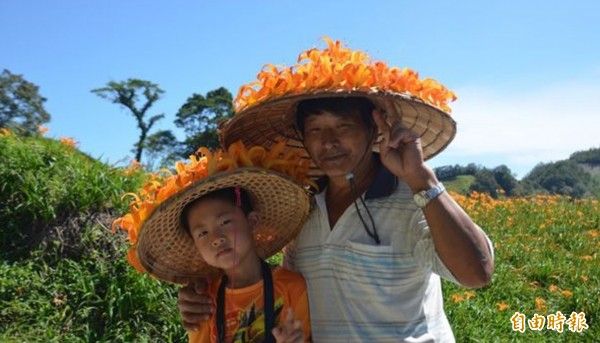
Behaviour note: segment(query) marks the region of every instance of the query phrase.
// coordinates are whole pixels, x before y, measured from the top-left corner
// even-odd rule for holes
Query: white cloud
[[[478,159],[499,160],[495,165],[505,164],[512,168],[515,164],[521,169],[520,176],[524,174],[523,170],[533,168],[538,162],[547,162],[565,159],[573,152],[600,146],[600,78],[594,82],[566,82],[528,91],[519,91],[512,94],[473,87],[454,90],[459,97],[456,103],[452,104],[453,116],[457,122],[458,131],[455,139],[444,153],[444,160],[453,160],[462,161],[471,158],[471,162],[478,163]]]

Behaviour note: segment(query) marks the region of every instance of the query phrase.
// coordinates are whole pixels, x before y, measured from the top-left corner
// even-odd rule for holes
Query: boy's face
[[[325,111],[319,114],[311,114],[306,117],[304,125],[304,144],[316,165],[327,175],[331,177],[344,175],[356,169],[360,163],[370,163],[370,156],[364,156],[371,153],[372,144],[368,127],[361,118],[359,113],[346,114],[340,115]]]
[[[244,262],[247,257],[256,255],[253,237],[251,232],[257,221],[257,214],[253,211],[246,216],[242,210],[230,202],[220,199],[207,199],[197,203],[189,210],[187,219],[191,234],[196,248],[209,265],[225,270],[231,269]]]

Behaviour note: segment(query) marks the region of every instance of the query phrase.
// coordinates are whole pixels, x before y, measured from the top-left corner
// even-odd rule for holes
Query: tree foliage
[[[147,170],[155,170],[159,168],[166,168],[174,163],[179,157],[180,148],[181,144],[170,130],[160,130],[148,136],[145,145],[147,156],[148,158],[145,164]]]
[[[493,172],[485,168],[483,168],[475,173],[475,182],[470,186],[470,191],[477,191],[477,192],[490,194],[492,197],[497,198],[499,194],[498,191],[501,187],[496,180]]]
[[[186,136],[181,153],[184,158],[194,153],[201,146],[208,147],[214,149],[220,146],[217,129],[220,123],[230,118],[234,114],[232,100],[232,95],[225,87],[223,87],[207,92],[205,96],[194,93],[179,110],[176,115],[175,125],[180,128],[184,129]]]
[[[469,191],[476,191],[490,194],[494,197],[498,197],[500,191],[504,192],[505,195],[509,196],[513,195],[519,184],[513,173],[507,166],[503,165],[490,169],[471,163],[466,166],[455,165],[453,166],[444,166],[433,169],[437,176],[441,181],[449,181],[454,180],[461,175],[470,175],[474,176],[475,180],[469,188]]]
[[[593,165],[600,165],[600,148],[592,148],[588,150],[576,152],[571,155],[569,159],[574,161],[578,163]]]
[[[529,185],[535,190],[541,190],[553,194],[557,194],[571,196],[577,198],[593,195],[598,186],[596,182],[591,175],[575,162],[571,160],[565,160],[546,164],[538,164],[529,174],[525,176],[522,182]]]
[[[25,135],[30,135],[36,133],[38,129],[38,125],[48,122],[51,117],[44,107],[45,98],[40,95],[38,86],[24,79],[22,75],[12,74],[8,69],[4,69],[0,77],[0,129],[5,127]]]
[[[515,189],[518,187],[519,183],[510,169],[505,165],[501,165],[492,169],[493,177],[497,183],[504,191],[507,196],[512,196]]]
[[[140,133],[138,141],[135,145],[135,159],[139,162],[141,162],[142,155],[145,147],[149,132],[155,123],[164,117],[164,114],[157,114],[152,116],[146,120],[145,117],[152,106],[161,96],[164,92],[158,85],[146,80],[134,79],[129,78],[125,81],[118,82],[112,81],[107,83],[106,87],[93,89],[92,92],[99,96],[112,102],[120,105],[129,110],[136,120]],[[143,96],[143,100],[139,99]]]

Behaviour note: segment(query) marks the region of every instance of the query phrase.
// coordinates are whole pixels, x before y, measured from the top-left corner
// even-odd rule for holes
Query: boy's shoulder
[[[280,266],[276,266],[273,272],[274,283],[282,283],[290,285],[293,284],[301,285],[304,289],[306,286],[305,279],[300,273],[284,267]]]

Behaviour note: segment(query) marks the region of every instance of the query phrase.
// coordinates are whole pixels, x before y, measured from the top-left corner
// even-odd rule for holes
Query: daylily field
[[[144,174],[136,164],[121,169],[106,165],[79,152],[74,141],[69,139],[57,140],[38,137],[23,138],[4,132],[0,135],[0,312],[0,342],[185,342],[185,333],[180,325],[175,303],[176,286],[162,284],[137,272],[124,261],[127,249],[126,234],[112,234],[110,227],[111,221],[126,213],[129,199],[121,199],[121,194],[134,191],[143,184]],[[454,194],[455,199],[489,235],[494,244],[496,270],[491,284],[483,289],[469,290],[444,282],[445,307],[458,342],[594,342],[600,335],[600,202],[596,199],[575,200],[557,196],[493,199],[487,195],[474,193],[468,196]]]

